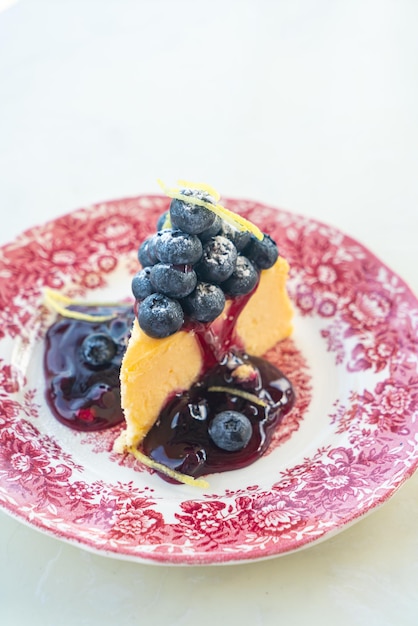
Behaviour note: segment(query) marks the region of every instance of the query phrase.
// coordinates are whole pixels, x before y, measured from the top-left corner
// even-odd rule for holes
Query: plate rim
[[[350,520],[345,522],[331,530],[324,530],[323,536],[313,538],[289,550],[278,550],[246,559],[245,555],[233,554],[233,558],[217,558],[206,558],[206,554],[200,559],[191,557],[186,559],[184,554],[178,561],[173,557],[170,561],[165,558],[160,560],[161,554],[143,556],[105,549],[87,544],[76,537],[65,537],[53,529],[44,527],[16,512],[0,501],[0,507],[11,516],[32,528],[36,529],[56,538],[78,546],[101,555],[147,563],[166,565],[181,565],[185,564],[200,565],[234,564],[267,559],[294,552],[307,547],[334,535],[378,508],[395,493],[413,475],[418,465],[418,455],[413,464],[403,472],[401,479],[397,484],[374,500],[372,505],[352,516]],[[242,208],[251,205],[253,209],[264,208],[270,211],[277,211],[294,219],[304,220],[313,225],[333,230],[342,235],[344,239],[361,248],[383,268],[398,279],[408,293],[408,297],[413,301],[414,305],[418,305],[417,299],[413,291],[406,281],[392,270],[361,242],[354,238],[325,223],[284,209],[280,209],[266,204],[250,200],[228,198],[224,202],[237,205]],[[98,203],[88,207],[74,210],[38,226],[34,226],[25,230],[11,243],[0,246],[0,252],[12,245],[24,243],[25,238],[29,239],[35,236],[37,231],[51,227],[58,221],[82,212],[87,215],[98,207],[107,207],[132,202],[139,202],[144,199],[151,200],[166,201],[166,197],[156,194],[143,194],[135,196]],[[0,478],[0,488],[2,483]]]

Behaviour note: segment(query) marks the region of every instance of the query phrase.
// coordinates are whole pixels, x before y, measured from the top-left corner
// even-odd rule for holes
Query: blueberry
[[[203,254],[201,259],[195,267],[197,274],[203,281],[216,283],[220,283],[227,279],[234,272],[237,256],[237,252],[233,243],[227,238],[217,235],[204,244],[203,249]]]
[[[185,312],[194,320],[204,323],[209,323],[216,319],[223,311],[225,304],[225,296],[221,288],[213,284],[202,282],[198,282],[194,291],[188,296],[182,300],[182,305]]]
[[[249,419],[243,414],[239,412],[231,410],[227,410],[217,414],[211,422],[208,429],[209,435],[215,445],[223,450],[230,452],[238,451],[246,447],[250,440],[252,435],[252,425]]]
[[[215,214],[215,218],[213,224],[208,228],[199,234],[199,237],[202,242],[207,242],[210,238],[215,236],[220,233],[223,221],[220,216]]]
[[[146,267],[151,266],[158,262],[158,256],[157,258],[155,247],[156,243],[156,239],[155,235],[154,235],[147,238],[140,246],[138,250],[138,259],[141,264],[143,268]]]
[[[158,263],[152,267],[150,274],[150,280],[155,290],[170,297],[178,298],[182,298],[188,295],[195,289],[197,282],[197,277],[195,271],[188,266],[175,266],[164,263]]]
[[[228,279],[222,283],[222,287],[227,295],[234,297],[249,294],[257,284],[259,276],[258,271],[248,258],[240,255],[237,259],[235,269],[234,271]]]
[[[273,239],[266,233],[261,241],[253,236],[244,251],[245,255],[260,269],[268,269],[274,265],[279,255],[277,246]]]
[[[243,231],[235,228],[226,222],[222,220],[222,226],[219,234],[231,240],[234,244],[238,252],[241,252],[250,241],[251,239],[251,233],[248,231]]]
[[[157,234],[156,239],[156,252],[159,258],[163,263],[178,264],[194,264],[199,260],[202,254],[202,245],[200,239],[195,235],[185,233],[177,229],[164,229]]]
[[[131,287],[133,295],[137,300],[141,300],[155,292],[155,289],[150,281],[150,277],[151,267],[146,267],[138,272],[133,278],[131,283]]]
[[[152,294],[143,300],[138,307],[138,321],[140,326],[145,333],[151,337],[156,338],[162,338],[170,336],[180,329],[184,320],[182,308],[178,301],[172,299],[162,294]]]
[[[173,199],[170,205],[170,214],[172,225],[190,234],[198,234],[209,228],[213,223],[215,219],[215,213],[206,207],[193,204],[193,196],[206,201],[211,202],[210,196],[201,192],[188,190],[183,190],[181,194],[191,196],[191,203],[177,199]]]
[[[111,364],[112,360],[116,354],[117,350],[117,346],[111,337],[105,333],[92,333],[83,340],[80,350],[82,360],[89,366],[95,369],[105,367]]]

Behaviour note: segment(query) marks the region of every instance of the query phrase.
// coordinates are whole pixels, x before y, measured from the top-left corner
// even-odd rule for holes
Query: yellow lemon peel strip
[[[158,183],[164,192],[168,197],[178,199],[188,203],[192,203],[199,206],[202,206],[212,211],[231,225],[239,230],[251,232],[257,239],[261,240],[265,237],[258,227],[248,220],[224,207],[218,203],[219,194],[209,186],[204,184],[190,183],[185,184],[188,188],[200,191],[208,192],[215,200],[214,204],[199,198],[182,194],[180,188],[169,188],[159,179]],[[184,181],[178,181],[180,185]]]
[[[112,306],[120,303],[102,303],[97,302],[89,303],[72,299],[55,290],[48,288],[44,288],[44,300],[45,304],[64,317],[81,321],[94,322],[101,322],[108,321],[115,318],[116,314],[104,315],[92,315],[68,309],[69,305],[106,306]]]
[[[162,226],[162,229],[167,229],[172,228],[172,224],[170,215],[169,211],[168,211]]]
[[[191,486],[203,488],[209,487],[209,484],[206,480],[193,478],[192,476],[186,475],[171,469],[164,465],[153,460],[141,452],[136,448],[127,446],[126,451],[134,456],[139,461],[148,467],[162,473],[179,482]]]
[[[257,396],[248,392],[238,389],[220,386],[214,386],[208,388],[208,392],[224,392],[234,396],[241,397],[256,404],[267,408],[268,404]]]

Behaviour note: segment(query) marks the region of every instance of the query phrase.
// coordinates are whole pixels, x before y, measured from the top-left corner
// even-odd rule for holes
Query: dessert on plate
[[[294,398],[291,384],[277,368],[261,358],[264,353],[291,333],[293,311],[286,289],[289,267],[287,261],[280,256],[275,242],[252,224],[220,206],[218,194],[208,186],[185,183],[181,188],[164,190],[172,198],[169,211],[160,218],[157,232],[139,245],[138,256],[141,268],[132,280],[136,316],[121,367],[121,400],[127,426],[114,445],[116,450],[135,452],[139,446],[148,458],[176,472],[193,476],[242,467],[257,459],[267,448],[273,430],[293,404]]]
[[[78,430],[102,430],[124,421],[124,428],[113,447],[118,453],[131,454],[169,479],[193,484],[201,475],[245,467],[265,453],[275,430],[295,402],[291,382],[263,356],[271,347],[291,334],[293,312],[286,288],[289,267],[273,240],[254,225],[221,205],[219,195],[207,185],[180,182],[178,188],[164,190],[171,200],[169,208],[158,220],[156,232],[140,243],[138,251],[139,268],[131,283],[135,303],[84,304],[47,290],[45,299],[62,315],[47,333],[45,359],[48,402],[55,416],[62,422]]]

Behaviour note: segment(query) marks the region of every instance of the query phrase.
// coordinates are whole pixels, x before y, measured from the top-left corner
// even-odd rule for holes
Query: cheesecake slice
[[[291,333],[293,312],[286,288],[290,265],[279,254],[276,243],[254,225],[219,204],[219,195],[207,186],[189,184],[183,189],[165,190],[171,201],[169,211],[160,218],[156,233],[141,243],[137,256],[142,267],[132,280],[136,317],[120,371],[121,401],[126,427],[114,444],[117,452],[129,452],[150,466],[175,479],[240,468],[254,462],[267,448],[274,429],[293,405],[294,393],[291,384],[275,366],[260,357]]]
[[[196,332],[181,330],[165,338],[154,338],[147,335],[135,320],[131,336],[122,362],[120,378],[121,386],[121,400],[126,422],[126,428],[115,443],[115,450],[122,453],[125,448],[138,446],[157,420],[164,406],[170,398],[190,388],[204,374],[204,359],[199,339]],[[258,285],[236,320],[235,329],[236,336],[235,343],[241,349],[254,356],[261,356],[277,343],[290,335],[292,331],[293,310],[286,288],[289,266],[286,260],[280,255],[272,267],[261,271]],[[227,323],[228,311],[224,311],[213,323],[218,335],[222,335],[222,326]]]

